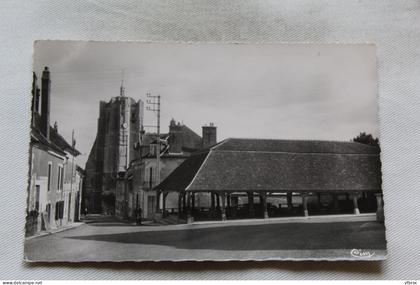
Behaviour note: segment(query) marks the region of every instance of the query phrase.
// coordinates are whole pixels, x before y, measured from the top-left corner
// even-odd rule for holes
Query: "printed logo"
[[[375,254],[375,252],[371,252],[367,250],[357,249],[352,249],[350,253],[351,255],[352,256],[358,258],[366,258],[364,259],[372,258]]]

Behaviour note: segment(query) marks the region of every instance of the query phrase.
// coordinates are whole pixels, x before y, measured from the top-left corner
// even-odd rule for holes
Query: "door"
[[[79,199],[80,201],[80,191],[77,191],[76,193],[75,206],[74,217],[74,221],[79,221],[79,216],[80,204]]]
[[[68,199],[68,220],[70,223],[71,219],[71,200],[72,196],[70,192],[69,194]]]

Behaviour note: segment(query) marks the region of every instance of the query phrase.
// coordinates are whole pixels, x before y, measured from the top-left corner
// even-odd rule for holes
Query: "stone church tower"
[[[143,103],[140,99],[137,103],[134,99],[125,96],[125,91],[123,85],[121,85],[120,92],[120,96],[111,98],[109,102],[101,101],[99,108],[98,128],[95,142],[91,150],[86,166],[86,174],[85,195],[84,200],[88,213],[115,213],[115,203],[117,180],[124,177],[126,171],[129,166],[130,161],[137,158],[139,154],[135,147],[140,139],[140,132],[143,128],[143,119],[144,109]]]

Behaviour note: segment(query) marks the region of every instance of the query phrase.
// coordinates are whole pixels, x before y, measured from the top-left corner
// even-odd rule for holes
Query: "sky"
[[[168,132],[169,121],[174,118],[201,135],[201,127],[212,122],[217,126],[218,141],[231,137],[248,138],[331,140],[349,141],[361,132],[371,133],[374,137],[378,137],[377,98],[377,74],[375,46],[367,44],[354,45],[332,44],[327,45],[301,44],[260,44],[170,43],[102,42],[37,41],[34,46],[34,72],[40,77],[44,66],[48,66],[51,73],[51,100],[50,121],[52,126],[57,121],[59,132],[70,142],[73,128],[77,143],[76,148],[82,152],[77,164],[84,166],[96,135],[100,101],[108,101],[119,94],[121,83],[124,77],[125,96],[146,102],[146,92],[161,96],[161,132]],[[145,125],[156,125],[156,117],[154,113],[144,110]]]

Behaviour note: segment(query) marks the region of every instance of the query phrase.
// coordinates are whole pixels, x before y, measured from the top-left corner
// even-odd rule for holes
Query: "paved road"
[[[375,252],[373,258],[378,259],[383,258],[386,246],[384,225],[376,222],[305,223],[283,223],[226,225],[220,226],[214,224],[210,225],[137,226],[110,219],[101,218],[90,222],[73,229],[45,236],[28,239],[25,243],[25,254],[27,259],[37,261],[109,261],[146,260],[189,260],[193,259],[204,260],[218,260],[241,259],[248,260],[302,258],[316,259],[321,257],[332,258],[342,257],[351,258],[350,249],[368,249],[371,253]]]

